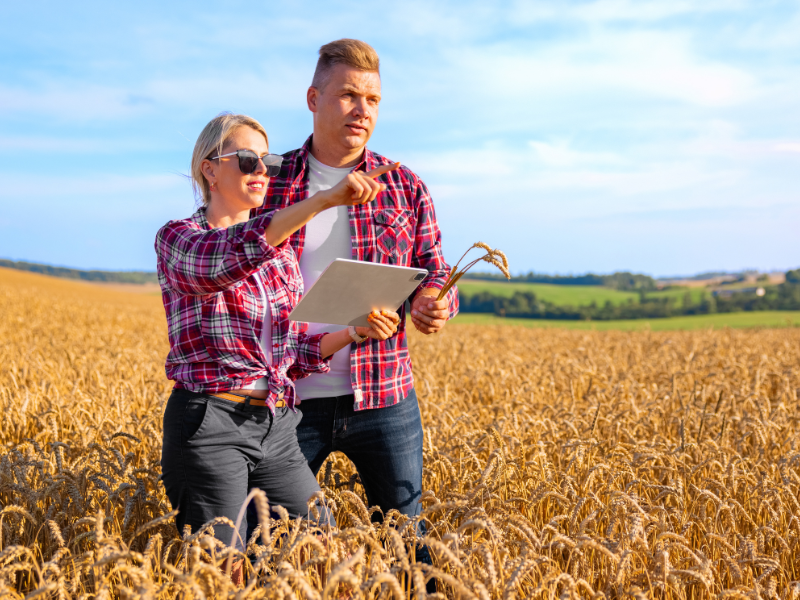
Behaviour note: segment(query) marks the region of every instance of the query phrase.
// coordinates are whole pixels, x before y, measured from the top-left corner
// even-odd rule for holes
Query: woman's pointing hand
[[[385,173],[396,170],[400,166],[400,162],[382,166],[367,172],[359,171],[350,172],[339,184],[329,190],[317,193],[326,195],[326,204],[330,207],[336,206],[365,204],[374,200],[379,192],[386,189],[385,185],[375,181],[377,177]]]

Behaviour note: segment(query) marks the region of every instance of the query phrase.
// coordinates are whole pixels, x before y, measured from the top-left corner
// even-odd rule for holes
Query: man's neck
[[[347,168],[356,166],[361,161],[365,148],[363,147],[350,150],[335,147],[331,144],[317,143],[317,136],[313,136],[310,152],[315,159],[327,166],[337,168]]]

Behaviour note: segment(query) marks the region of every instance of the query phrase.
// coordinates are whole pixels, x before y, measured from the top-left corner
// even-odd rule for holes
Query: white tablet
[[[428,271],[421,269],[336,258],[325,270],[311,288],[306,291],[304,296],[288,317],[293,321],[360,326],[370,326],[366,316],[373,310],[391,310],[396,312],[415,290],[426,276]]]

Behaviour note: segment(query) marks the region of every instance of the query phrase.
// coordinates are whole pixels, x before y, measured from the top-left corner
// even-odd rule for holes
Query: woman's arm
[[[374,178],[399,167],[399,162],[391,165],[383,166],[368,172],[353,172],[349,174],[338,184],[330,190],[324,190],[307,199],[275,212],[265,231],[265,239],[270,246],[278,246],[294,233],[309,222],[314,216],[327,209],[335,206],[363,204],[374,200],[378,193],[385,189],[385,185],[375,182]]]
[[[263,234],[269,223],[273,213],[266,213],[247,221],[227,228],[203,230],[196,224],[186,220],[170,222],[158,231],[155,243],[159,271],[163,273],[170,286],[182,293],[190,295],[201,295],[219,292],[248,277],[280,251],[267,243]]]
[[[387,339],[396,333],[399,322],[399,315],[392,311],[383,310],[382,312],[374,311],[368,315],[368,319],[371,323],[371,327],[355,327],[357,334],[363,337],[369,337],[373,339],[382,340]],[[321,339],[320,346],[320,353],[324,359],[331,355],[352,343],[353,341],[349,334],[348,330],[344,329],[336,332],[327,334]]]
[[[304,331],[298,335],[299,341],[297,359],[287,372],[293,380],[301,379],[313,373],[323,373],[328,371],[328,363],[326,359],[336,352],[346,347],[353,342],[346,329],[332,333],[308,335]],[[396,333],[399,322],[399,315],[392,311],[374,311],[368,317],[371,327],[356,327],[356,332],[361,336],[381,340],[387,339]],[[301,329],[305,329],[308,325],[300,324]]]

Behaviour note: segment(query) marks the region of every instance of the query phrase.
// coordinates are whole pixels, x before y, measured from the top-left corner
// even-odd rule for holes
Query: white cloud
[[[786,142],[782,143],[779,143],[774,146],[774,150],[778,152],[785,153],[800,153],[800,142]]]
[[[585,150],[566,142],[529,141],[525,147],[498,146],[448,151],[411,153],[403,161],[421,174],[447,210],[480,209],[489,198],[504,199],[498,212],[513,220],[534,213],[546,218],[569,220],[579,213],[587,218],[602,218],[610,214],[665,213],[677,211],[761,209],[792,204],[800,194],[800,184],[790,169],[782,168],[775,142],[768,139],[743,139],[737,126],[721,121],[712,121],[700,128],[696,136],[687,140],[680,137],[669,142],[650,140],[613,151]],[[789,142],[776,145],[790,161],[800,149],[800,144]]]
[[[78,202],[88,201],[93,202],[104,199],[111,202],[120,195],[139,195],[144,199],[178,191],[191,193],[190,183],[187,178],[179,174],[144,174],[116,175],[112,174],[84,175],[68,177],[61,177],[55,182],[58,188],[57,192],[50,186],[38,186],[39,179],[10,173],[0,174],[3,183],[3,196],[8,199],[50,199],[59,203],[68,197]]]
[[[717,1],[707,0],[701,3],[683,0],[657,0],[653,1],[637,0],[599,0],[592,2],[570,6],[565,12],[570,16],[583,20],[595,22],[629,21],[650,23],[678,16],[704,14],[716,12],[733,12],[744,7],[745,3],[733,0]]]
[[[124,153],[134,151],[144,151],[152,149],[152,140],[132,137],[110,139],[98,136],[93,139],[60,137],[55,135],[35,135],[18,135],[0,136],[0,152],[40,151],[45,153],[56,152],[73,154],[99,154]]]
[[[103,86],[73,81],[61,81],[25,88],[0,85],[0,110],[7,114],[23,114],[54,119],[58,121],[107,121],[128,122],[151,115],[161,115],[167,112],[193,113],[234,107],[257,102],[270,110],[300,109],[309,83],[292,65],[281,65],[262,77],[255,73],[221,69],[199,76],[184,76],[173,78],[156,78],[116,85]]]
[[[696,137],[685,141],[680,150],[681,154],[708,159],[724,159],[740,167],[746,165],[752,168],[759,163],[770,162],[778,166],[781,160],[786,160],[788,154],[800,152],[800,142],[788,140],[778,140],[766,138],[743,138],[741,127],[734,123],[717,119],[712,119],[701,127]]]
[[[510,211],[518,210],[523,199],[557,195],[561,200],[563,207],[580,205],[600,215],[610,206],[593,204],[599,193],[619,209],[632,210],[645,203],[651,208],[698,207],[698,200],[694,195],[672,196],[669,192],[702,188],[726,187],[735,185],[740,176],[735,170],[717,167],[709,168],[689,160],[658,161],[654,162],[628,160],[612,155],[600,155],[600,162],[614,160],[613,170],[597,162],[597,155],[556,151],[549,163],[540,159],[542,147],[531,144],[526,150],[482,150],[445,152],[411,155],[404,162],[421,173],[427,182],[459,204],[474,201],[480,203],[487,195],[499,195],[511,199]],[[700,204],[707,206],[720,206],[731,200],[726,194],[709,194]],[[547,146],[547,152],[553,152],[553,147]]]
[[[800,12],[796,3],[787,10],[779,10],[774,13],[770,11],[759,11],[748,20],[747,26],[740,31],[732,41],[737,46],[748,49],[768,50],[782,52],[800,47],[800,37],[798,33],[800,29]]]
[[[568,142],[564,141],[553,143],[538,141],[530,141],[529,145],[535,152],[539,160],[546,165],[552,167],[575,167],[580,165],[611,166],[617,166],[626,163],[623,158],[611,152],[586,152],[573,149]]]
[[[41,85],[21,86],[12,87],[0,84],[0,110],[5,114],[24,114],[42,117],[55,118],[60,120],[77,119],[85,121],[96,119],[128,119],[146,112],[152,103],[152,99],[123,86],[118,87],[90,84],[83,81],[71,81],[61,84],[52,82]]]
[[[632,32],[600,31],[576,40],[550,43],[545,49],[521,48],[519,44],[503,43],[486,47],[459,47],[444,51],[453,67],[449,72],[448,83],[455,94],[462,91],[474,97],[500,104],[513,104],[521,111],[520,102],[548,98],[552,100],[579,95],[606,97],[625,93],[627,102],[632,100],[631,94],[645,98],[660,98],[703,107],[721,107],[739,104],[751,99],[757,94],[757,81],[750,73],[738,67],[698,56],[687,34],[640,30]]]

